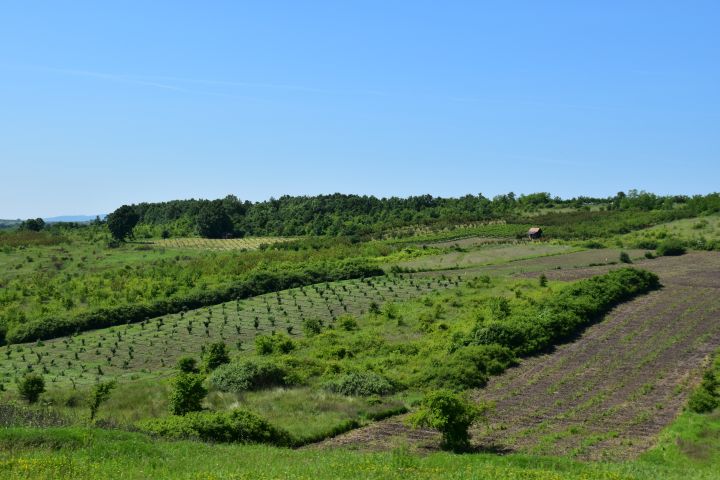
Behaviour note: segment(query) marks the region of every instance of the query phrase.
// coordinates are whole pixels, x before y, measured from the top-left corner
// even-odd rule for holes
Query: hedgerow
[[[465,342],[469,345],[481,345],[498,344],[509,348],[519,355],[525,355],[539,352],[576,334],[579,330],[595,321],[619,303],[639,294],[655,289],[660,286],[658,277],[653,273],[632,268],[622,268],[608,273],[580,281],[561,290],[541,303],[514,310],[504,319],[486,321],[481,318]]]
[[[182,416],[171,416],[137,422],[137,427],[145,432],[172,439],[196,439],[215,442],[260,443],[282,446],[288,446],[293,443],[289,433],[272,425],[266,420],[254,413],[246,410],[238,409],[230,412],[192,412]]]
[[[235,362],[218,367],[209,377],[209,381],[211,386],[221,391],[228,392],[239,392],[287,385],[292,382],[288,377],[288,369],[283,365],[275,361],[269,360],[257,361],[259,360],[246,360],[239,362]]]
[[[395,385],[385,377],[374,372],[368,371],[361,371],[357,372],[350,372],[342,374],[326,382],[324,386],[329,391],[345,395],[354,396],[386,395],[395,392]]]

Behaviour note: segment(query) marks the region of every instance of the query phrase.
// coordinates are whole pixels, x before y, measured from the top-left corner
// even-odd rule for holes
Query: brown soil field
[[[576,341],[559,346],[554,352],[522,360],[518,366],[491,380],[486,387],[472,392],[473,399],[493,402],[496,406],[485,422],[472,428],[473,443],[478,450],[574,456],[585,459],[616,459],[633,457],[652,445],[659,432],[673,420],[682,409],[693,386],[697,384],[702,369],[712,353],[720,346],[720,253],[692,253],[679,257],[666,257],[642,262],[641,266],[660,274],[663,288],[617,307],[602,321],[586,329]],[[343,446],[353,448],[376,450],[407,444],[421,450],[438,448],[438,433],[428,430],[413,430],[404,425],[404,417],[395,417],[323,442],[322,447]],[[549,278],[566,279],[586,278],[617,266],[546,272]]]

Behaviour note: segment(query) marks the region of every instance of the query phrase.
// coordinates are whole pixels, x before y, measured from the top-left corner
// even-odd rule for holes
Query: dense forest
[[[233,195],[217,200],[180,200],[158,203],[142,203],[130,206],[137,216],[136,236],[179,236],[199,234],[206,237],[242,236],[361,235],[374,234],[409,225],[447,226],[467,222],[485,221],[502,219],[510,223],[526,223],[528,216],[570,210],[601,211],[674,211],[672,217],[679,218],[710,211],[720,211],[720,197],[717,193],[704,196],[663,196],[632,190],[626,194],[622,192],[607,198],[578,197],[564,200],[544,192],[516,196],[513,192],[490,199],[481,194],[464,196],[457,198],[444,198],[427,195],[402,198],[379,198],[368,196],[338,194],[313,196],[286,196],[255,203],[240,200]]]

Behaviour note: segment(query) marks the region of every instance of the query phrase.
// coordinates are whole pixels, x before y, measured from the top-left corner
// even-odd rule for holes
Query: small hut
[[[533,240],[541,238],[542,234],[542,229],[539,227],[533,227],[528,230],[528,237]]]

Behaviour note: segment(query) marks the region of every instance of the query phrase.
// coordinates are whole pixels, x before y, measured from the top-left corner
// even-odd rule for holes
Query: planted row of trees
[[[146,319],[217,304],[235,299],[246,298],[266,293],[318,283],[381,275],[383,271],[363,260],[351,259],[349,260],[321,261],[303,264],[283,264],[270,267],[259,267],[241,276],[233,282],[222,286],[193,291],[186,295],[134,304],[100,308],[67,316],[48,316],[26,322],[7,325],[4,340],[8,343],[19,343],[52,338],[87,330],[134,322],[140,322]]]

